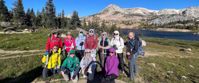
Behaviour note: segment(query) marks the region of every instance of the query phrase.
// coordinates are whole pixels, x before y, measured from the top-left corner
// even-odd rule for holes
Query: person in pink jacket
[[[64,39],[64,48],[63,48],[65,52],[65,56],[66,55],[71,51],[69,50],[74,50],[76,46],[75,40],[70,33],[69,31]]]

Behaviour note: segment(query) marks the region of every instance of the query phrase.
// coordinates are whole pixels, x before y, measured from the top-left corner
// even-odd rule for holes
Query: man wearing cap
[[[116,53],[118,57],[119,61],[119,66],[120,70],[124,73],[124,65],[123,54],[124,42],[123,38],[120,37],[119,33],[120,32],[116,30],[115,32],[114,30],[114,36],[111,40],[111,46],[116,49]]]
[[[50,38],[49,36],[46,43],[46,50],[45,55],[49,55],[49,53],[51,53],[53,49],[54,46],[57,46],[58,48],[62,48],[62,39],[58,37],[59,32],[58,34],[58,32],[53,32],[51,36],[50,34]]]

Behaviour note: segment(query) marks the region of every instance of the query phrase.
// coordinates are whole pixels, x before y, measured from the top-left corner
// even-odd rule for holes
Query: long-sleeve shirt
[[[61,54],[61,49],[59,49],[58,52],[52,52],[52,54],[49,59],[48,62],[47,68],[49,69],[56,68],[58,65],[60,68],[61,64],[61,59],[60,52]]]
[[[79,50],[84,50],[85,48],[84,47],[84,43],[81,47],[80,43],[84,42],[85,44],[85,41],[86,37],[84,36],[79,36],[75,39],[76,45],[76,49]]]
[[[62,67],[67,68],[72,72],[73,71],[78,67],[81,66],[78,64],[80,64],[79,60],[76,56],[72,57],[70,56],[68,57],[64,60],[64,61],[62,65]]]
[[[50,36],[47,40],[46,45],[46,51],[51,51],[54,46],[59,46],[57,47],[62,48],[62,39],[57,37],[53,37],[55,36],[53,34],[51,38]]]
[[[98,37],[94,35],[92,36],[87,36],[86,40],[85,41],[85,49],[91,49],[89,50],[93,49],[96,49],[98,45]]]
[[[127,46],[126,52],[128,52],[132,55],[136,53],[138,51],[139,43],[138,45],[139,40],[137,39],[133,39],[135,40],[131,40],[127,41],[126,48]]]
[[[67,51],[65,52],[69,52],[70,50],[74,50],[76,46],[76,43],[74,38],[69,39],[65,38],[64,40],[64,44],[65,48],[63,48]]]
[[[116,74],[114,75],[119,76],[119,68],[118,70],[119,61],[117,57],[118,56],[112,55],[114,56],[108,56],[105,64],[106,75]]]
[[[120,37],[118,38],[112,38],[111,40],[111,44],[110,42],[111,46],[115,46],[114,45],[117,47],[116,52],[117,53],[123,53],[124,44],[124,40]]]

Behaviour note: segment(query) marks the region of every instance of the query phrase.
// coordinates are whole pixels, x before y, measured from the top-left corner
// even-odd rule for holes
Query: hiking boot
[[[71,79],[73,83],[77,83],[78,79],[78,76],[75,77]]]

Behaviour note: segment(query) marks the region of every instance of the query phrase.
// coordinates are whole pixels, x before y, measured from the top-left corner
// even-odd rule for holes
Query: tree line
[[[14,3],[14,8],[13,6],[12,10],[8,10],[7,5],[6,7],[5,2],[4,0],[0,0],[0,22],[9,22],[13,25],[18,26],[19,28],[24,26],[27,27],[38,27],[55,28],[66,28],[81,27],[81,22],[79,18],[78,13],[77,11],[74,11],[71,17],[72,18],[65,17],[64,10],[62,10],[62,12],[57,15],[56,14],[56,10],[55,6],[53,2],[53,0],[48,0],[46,3],[45,7],[43,7],[42,11],[37,11],[36,14],[33,8],[28,8],[27,11],[24,11],[24,7],[22,1],[23,0],[16,0]]]
[[[27,27],[32,28],[38,28],[45,27],[43,28],[61,29],[69,29],[82,28],[88,30],[89,28],[93,28],[97,30],[98,32],[105,31],[113,32],[116,29],[120,29],[114,24],[108,26],[104,21],[100,22],[96,21],[92,21],[80,20],[79,16],[77,11],[74,11],[71,17],[65,17],[65,13],[63,9],[61,13],[56,14],[56,8],[53,2],[53,0],[47,0],[45,7],[40,11],[35,12],[33,8],[28,8],[27,11],[24,11],[24,7],[22,1],[23,0],[16,0],[14,3],[14,8],[13,6],[12,10],[8,10],[7,5],[6,7],[5,2],[4,0],[0,0],[0,22],[8,22],[12,24],[12,26],[17,26],[17,28],[22,28],[23,30],[24,26],[26,29]]]

